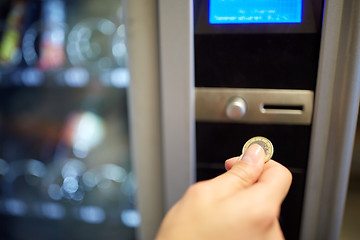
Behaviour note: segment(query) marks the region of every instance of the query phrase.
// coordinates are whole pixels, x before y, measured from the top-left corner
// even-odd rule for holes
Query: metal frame
[[[129,90],[129,105],[131,128],[131,143],[135,173],[138,187],[137,206],[142,218],[142,223],[138,231],[138,239],[154,239],[164,214],[183,194],[186,190],[195,180],[195,170],[194,111],[193,44],[192,1],[162,0],[130,0],[125,1],[127,10],[127,30],[130,74],[131,78]]]
[[[165,209],[169,209],[183,194],[186,190],[195,180],[195,113],[194,109],[195,105],[194,95],[193,32],[193,8],[191,0],[159,0],[159,7],[160,45],[161,80],[162,119],[163,155],[164,197],[165,205]]]
[[[158,41],[158,12],[156,0],[125,0],[126,8],[126,19],[130,75],[131,79],[129,89],[128,99],[129,99],[131,150],[137,186],[137,195],[136,204],[141,216],[141,225],[137,232],[138,239],[154,239],[164,214],[162,184],[161,152],[160,95],[159,66]]]
[[[308,170],[302,224],[301,239],[307,240],[316,239],[338,239],[340,232],[348,181],[359,104],[360,76],[359,62],[360,50],[360,19],[359,15],[360,7],[358,0],[326,0],[324,20],[318,77],[313,126]]]

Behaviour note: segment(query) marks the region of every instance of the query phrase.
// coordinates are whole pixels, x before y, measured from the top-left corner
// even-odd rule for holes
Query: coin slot
[[[262,113],[281,114],[302,114],[304,110],[304,106],[302,105],[281,105],[267,104],[263,104],[261,107],[261,111]]]

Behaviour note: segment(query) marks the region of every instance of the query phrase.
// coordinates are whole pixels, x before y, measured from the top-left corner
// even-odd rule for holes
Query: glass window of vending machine
[[[133,158],[130,133],[132,124],[129,109],[129,79],[127,32],[125,28],[126,6],[123,1],[115,0],[98,1],[96,0],[76,1],[54,0],[5,0],[0,2],[0,223],[0,239],[136,239],[136,230],[140,225],[141,219],[136,202],[137,182],[134,175]],[[154,6],[147,9],[137,4],[137,9],[146,17],[147,12],[156,8],[153,1],[148,2]],[[142,19],[140,23],[131,23],[136,28],[142,23],[146,29],[147,25]],[[144,35],[146,30],[135,30]]]

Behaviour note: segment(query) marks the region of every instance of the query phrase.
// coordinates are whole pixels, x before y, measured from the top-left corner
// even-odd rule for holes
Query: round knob
[[[237,97],[233,97],[235,98],[230,99],[226,107],[226,113],[227,117],[233,120],[238,120],[242,118],[246,113],[246,103],[243,98]]]

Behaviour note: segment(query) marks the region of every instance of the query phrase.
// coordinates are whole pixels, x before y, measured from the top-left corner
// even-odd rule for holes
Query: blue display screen
[[[303,0],[209,0],[209,24],[246,24],[269,23],[302,23],[302,10]]]

